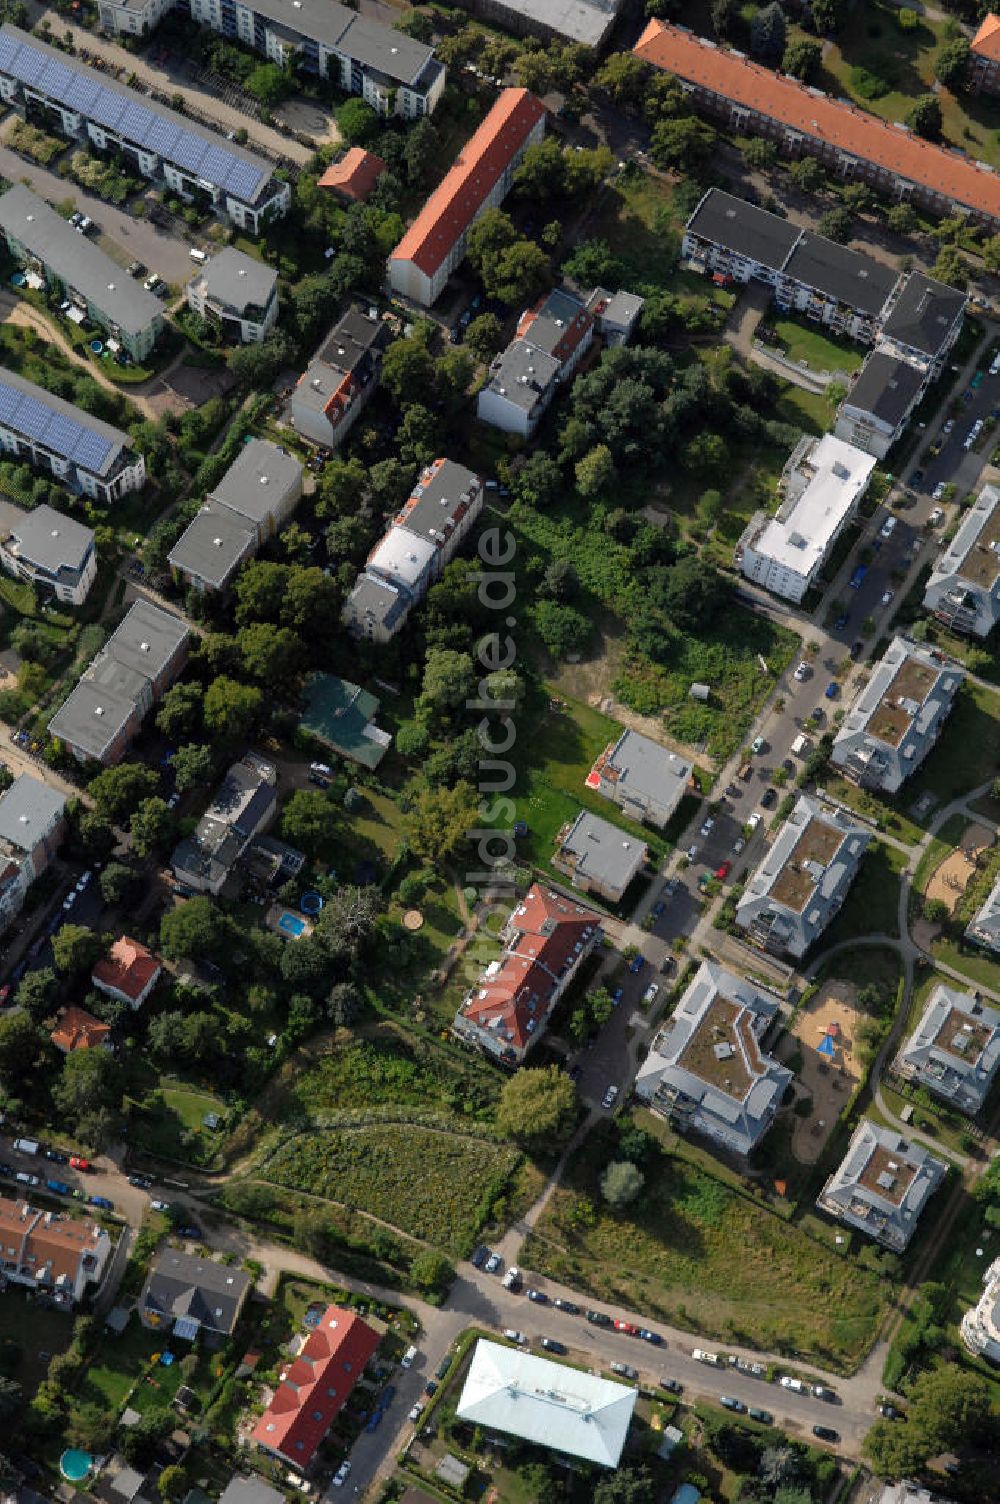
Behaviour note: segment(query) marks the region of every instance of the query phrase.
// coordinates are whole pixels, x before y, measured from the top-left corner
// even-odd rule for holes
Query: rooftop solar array
[[[142,149],[248,203],[270,177],[269,169],[246,155],[238,155],[210,135],[201,132],[173,112],[146,103],[128,89],[107,87],[91,70],[75,62],[68,66],[52,50],[6,24],[0,31],[0,71],[66,108],[77,112]]]
[[[5,379],[6,373],[0,371],[0,424],[39,443],[50,451],[92,473],[99,473],[115,446],[112,441],[62,413],[52,411],[40,400],[18,390]]]

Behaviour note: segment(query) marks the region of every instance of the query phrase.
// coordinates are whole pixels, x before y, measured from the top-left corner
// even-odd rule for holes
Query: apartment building
[[[817,1207],[841,1223],[857,1229],[894,1253],[902,1253],[910,1242],[925,1205],[946,1175],[946,1165],[920,1145],[903,1139],[897,1132],[863,1118],[853,1135],[842,1162],[826,1182],[817,1200]]]
[[[256,835],[265,830],[273,819],[277,808],[277,769],[267,761],[252,754],[248,754],[233,764],[191,836],[183,839],[174,850],[171,859],[172,870],[180,883],[196,891],[218,895],[236,864]]]
[[[800,441],[787,463],[778,488],[783,497],[776,515],[755,512],[736,547],[735,562],[744,576],[777,595],[799,603],[814,584],[838,536],[854,516],[868,486],[876,463],[874,456],[856,448],[829,432],[818,438],[807,436]]]
[[[704,960],[669,1019],[660,1030],[638,1072],[634,1089],[639,1100],[683,1132],[698,1132],[736,1154],[748,1155],[765,1135],[792,1080],[792,1072],[763,1050],[762,1041],[780,1012],[777,1001],[714,962]]]
[[[64,813],[66,801],[62,795],[30,774],[20,774],[0,796],[0,935],[10,926],[22,909],[30,885],[50,864],[62,839],[65,829]]]
[[[648,848],[645,843],[629,835],[618,827],[586,810],[581,810],[579,814],[565,825],[557,835],[552,862],[553,868],[567,876],[574,887],[584,892],[592,892],[612,903],[618,903],[648,859]]]
[[[877,348],[870,353],[839,407],[834,432],[837,438],[879,459],[883,459],[902,435],[914,411],[926,392],[929,376],[909,362]]]
[[[966,293],[918,272],[913,272],[897,285],[883,313],[878,334],[879,349],[906,361],[933,379],[942,372],[949,353],[957,340],[962,328],[967,300]]]
[[[9,370],[0,368],[0,447],[6,456],[28,464],[75,494],[82,494],[108,504],[131,492],[141,489],[146,479],[144,456],[132,450],[130,436]]]
[[[970,921],[964,933],[966,939],[996,953],[1000,953],[1000,879],[999,877],[986,899]]]
[[[90,240],[76,232],[72,225],[23,184],[18,183],[0,197],[0,227],[10,253],[28,269],[43,277],[48,288],[62,290],[80,321],[88,319],[103,330],[139,363],[150,355],[164,328],[164,305]],[[3,52],[3,38],[0,32],[0,59]]]
[[[970,52],[968,78],[970,87],[976,91],[991,94],[1000,93],[1000,16],[990,11],[982,21],[970,44]]]
[[[97,761],[105,767],[119,761],[137,734],[145,717],[179,675],[187,658],[189,630],[177,616],[140,599],[133,604],[125,618],[83,674],[48,724],[49,735],[59,740],[80,762]]]
[[[964,1314],[960,1324],[961,1337],[966,1347],[973,1355],[982,1357],[994,1364],[1000,1365],[1000,1256],[992,1261],[983,1276],[983,1291],[975,1307]]]
[[[149,35],[166,15],[175,8],[176,0],[98,0],[98,18],[101,29],[109,34],[140,37]]]
[[[240,567],[291,518],[302,493],[302,467],[296,459],[271,441],[255,438],[241,448],[235,460],[168,554],[168,563],[176,580],[202,593],[228,589]]]
[[[829,809],[810,796],[802,795],[748,882],[736,908],[735,922],[746,931],[749,942],[768,952],[800,959],[818,939],[840,909],[857,874],[871,837],[869,832],[851,821],[843,811]]]
[[[514,908],[500,936],[502,949],[498,958],[490,962],[462,1002],[451,1028],[459,1038],[510,1065],[520,1065],[546,1028],[550,1016],[585,960],[604,940],[597,912],[541,883],[534,883],[524,898]]]
[[[980,1001],[978,995],[961,991],[948,984],[939,984],[932,991],[917,1027],[896,1056],[893,1068],[896,1074],[915,1083],[960,1112],[973,1116],[982,1108],[1000,1066],[1000,1012]]]
[[[779,143],[785,151],[815,156],[836,174],[868,183],[886,196],[940,214],[961,214],[995,232],[1000,226],[1000,176],[958,151],[923,140],[903,125],[886,122],[846,102],[747,59],[745,55],[698,36],[682,27],[655,20],[649,22],[634,50],[641,59],[676,76],[697,106],[743,134],[756,134]]]
[[[43,598],[52,597],[67,604],[78,606],[84,602],[97,571],[95,536],[92,529],[44,504],[17,518],[6,528],[0,525],[0,564],[11,575],[29,582]]]
[[[26,1287],[58,1307],[72,1310],[84,1296],[88,1286],[100,1282],[111,1252],[111,1243],[108,1233],[94,1222],[32,1207],[26,1201],[0,1196],[0,1276],[4,1282]]]
[[[963,513],[957,533],[938,556],[925,590],[923,606],[951,630],[962,634],[985,638],[1000,621],[1000,489],[989,484],[983,488],[974,505]]]
[[[284,1360],[269,1405],[257,1421],[250,1438],[259,1448],[300,1472],[308,1471],[318,1448],[379,1348],[379,1334],[355,1313],[330,1304],[316,1323],[295,1339],[289,1356]]]
[[[486,209],[500,205],[510,190],[515,172],[529,146],[543,139],[546,113],[543,103],[523,88],[506,88],[457,158],[453,166],[390,255],[388,266],[389,283],[394,291],[424,307],[430,307],[441,294],[450,275],[464,259],[467,231]]]
[[[352,306],[329,332],[293,390],[288,409],[293,426],[304,438],[327,449],[335,449],[347,435],[372,396],[378,380],[385,341],[385,327],[374,309],[366,310]]]
[[[277,294],[278,274],[274,269],[236,249],[229,247],[220,251],[195,273],[186,290],[186,300],[190,309],[218,330],[226,341],[240,343],[261,342],[275,325],[279,307]]]
[[[962,670],[941,653],[897,636],[874,668],[871,677],[854,702],[834,740],[831,761],[849,779],[860,786],[893,795],[920,765],[937,741],[964,678]]]
[[[454,556],[482,511],[485,490],[479,477],[451,460],[439,458],[423,470],[410,496],[370,556],[343,608],[343,620],[349,631],[358,638],[375,642],[386,642],[399,630],[413,606],[418,603]]]
[[[536,36],[545,41],[562,41],[589,47],[598,52],[603,48],[619,15],[624,7],[624,0],[457,0],[460,6],[479,18],[517,36]]]
[[[692,787],[693,765],[645,735],[630,729],[625,731],[600,754],[585,781],[587,787],[613,801],[625,815],[639,823],[647,823],[662,830],[676,810],[682,798]]]
[[[159,104],[140,91],[122,83],[107,84],[103,74],[6,22],[0,29],[0,99],[47,128],[104,152],[119,151],[142,178],[162,184],[186,201],[202,204],[255,235],[269,222],[284,215],[291,203],[291,185],[274,177],[271,162],[177,112]],[[119,272],[115,290],[121,290],[130,279]],[[83,237],[70,232],[81,253]]]

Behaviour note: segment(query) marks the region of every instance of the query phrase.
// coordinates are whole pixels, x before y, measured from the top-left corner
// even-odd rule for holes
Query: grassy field
[[[211,1112],[224,1119],[227,1107],[222,1099],[206,1090],[176,1082],[164,1081],[153,1095],[150,1105],[133,1113],[131,1124],[131,1140],[138,1149],[167,1158],[206,1166],[215,1158],[221,1143],[220,1132],[204,1127],[203,1118]]]
[[[564,1181],[523,1249],[523,1261],[530,1267],[571,1282],[601,1300],[627,1306],[702,1332],[844,1368],[858,1361],[876,1328],[886,1297],[875,1278],[692,1165],[664,1154],[649,1171],[641,1200],[616,1216],[601,1201],[598,1181],[610,1148],[592,1138],[570,1163]]]
[[[851,373],[859,369],[866,353],[851,341],[820,332],[816,326],[788,318],[773,320],[771,325],[777,334],[784,354],[794,361],[806,363],[812,370],[833,372],[840,371]]]
[[[911,803],[927,790],[935,795],[939,806],[993,779],[1000,764],[1000,694],[966,682],[955,699],[953,710],[944,727],[939,741],[907,787],[907,803]]]
[[[269,1180],[322,1197],[330,1197],[383,1218],[403,1231],[459,1255],[468,1253],[495,1200],[504,1192],[521,1160],[516,1149],[450,1132],[430,1130],[413,1124],[373,1124],[353,1129],[300,1135],[280,1149],[261,1171]]]
[[[31,1397],[46,1373],[50,1357],[69,1346],[73,1333],[73,1316],[65,1312],[41,1307],[28,1300],[26,1290],[12,1284],[0,1301],[0,1373],[16,1380],[21,1385],[26,1397]]]
[[[958,970],[972,982],[983,985],[1000,991],[1000,965],[986,950],[941,935],[932,943],[931,950],[935,959]]]
[[[855,938],[881,933],[894,937],[899,935],[898,909],[899,905],[900,873],[907,863],[903,853],[876,840],[870,844],[858,874],[839,913],[823,936],[820,943],[824,948]]]

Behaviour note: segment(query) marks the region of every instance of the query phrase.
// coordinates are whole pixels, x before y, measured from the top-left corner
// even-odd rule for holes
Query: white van
[[[20,1153],[33,1156],[38,1154],[39,1150],[39,1142],[25,1138],[19,1138],[14,1141],[14,1150]]]
[[[401,1360],[401,1367],[408,1369],[411,1367],[418,1355],[418,1350],[416,1346],[411,1345],[404,1354]]]
[[[190,259],[198,264],[203,264],[207,262],[208,258],[207,253],[197,248],[190,248],[189,253]]]
[[[791,756],[799,758],[803,757],[807,754],[810,747],[810,740],[805,734],[799,734],[794,740],[790,747]]]
[[[721,1359],[717,1354],[696,1348],[692,1352],[692,1357],[698,1361],[713,1366],[722,1366]]]

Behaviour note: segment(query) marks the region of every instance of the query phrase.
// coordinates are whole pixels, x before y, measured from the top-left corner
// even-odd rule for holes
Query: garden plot
[[[953,914],[978,867],[981,854],[993,844],[993,833],[986,827],[976,824],[969,824],[963,833],[959,847],[944,858],[932,874],[928,882],[925,896],[927,901],[938,900],[946,905],[949,915]]]

